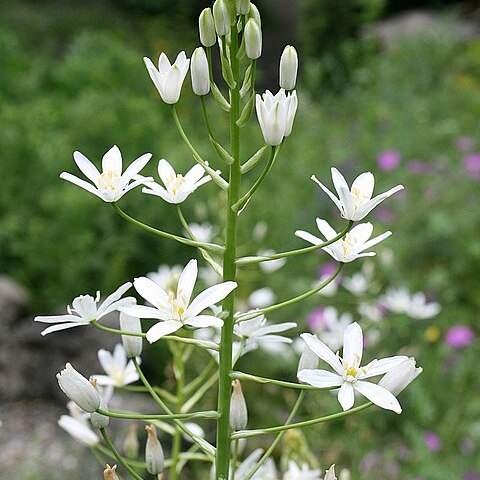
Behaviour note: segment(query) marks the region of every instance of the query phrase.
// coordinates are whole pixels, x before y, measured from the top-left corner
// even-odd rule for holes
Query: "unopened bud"
[[[92,425],[97,428],[105,428],[109,423],[109,417],[105,415],[96,412],[92,412],[90,415]],[[108,407],[102,395],[101,396],[99,392],[100,400],[100,404],[99,409],[106,411],[108,411]],[[90,382],[97,391],[98,392],[96,380],[94,378],[90,378]]]
[[[233,391],[231,397],[230,424],[231,429],[234,431],[242,430],[246,427],[248,419],[248,413],[247,408],[240,381],[237,379],[232,382]]]
[[[223,36],[229,34],[231,30],[231,21],[229,7],[226,0],[216,0],[213,5],[213,11],[214,23],[216,31],[219,36]]]
[[[247,22],[245,26],[244,34],[246,53],[247,57],[251,59],[256,59],[260,57],[262,52],[262,32],[259,24],[251,17]]]
[[[83,410],[90,413],[94,412],[98,408],[100,407],[100,396],[94,386],[89,381],[73,368],[71,364],[67,362],[65,369],[56,375],[59,385],[63,392]]]
[[[197,95],[201,96],[209,94],[210,88],[209,67],[207,57],[203,48],[199,47],[192,53],[191,64],[191,76],[192,86],[193,92]]]
[[[216,36],[215,25],[213,16],[211,8],[205,8],[201,13],[199,17],[199,27],[200,41],[205,47],[209,47],[213,46],[216,42]]]
[[[116,474],[116,470],[117,466],[115,465],[112,467],[110,467],[107,463],[106,468],[103,473],[103,476],[104,480],[119,480],[119,478]]]
[[[302,370],[309,369],[318,369],[319,358],[305,343],[304,349],[301,355],[298,366],[297,373]]]
[[[162,474],[164,465],[164,455],[163,450],[159,441],[158,440],[155,427],[154,425],[147,425],[145,428],[148,434],[146,445],[145,455],[146,461],[146,467],[148,472],[153,475]]]
[[[250,0],[236,0],[236,10],[237,14],[241,15],[245,15],[249,13],[250,7]]]
[[[143,339],[140,337],[129,335],[122,335],[121,337],[123,346],[126,354],[128,358],[132,358],[140,356],[142,352],[143,344]],[[138,333],[138,334],[142,333],[142,329],[140,319],[137,317],[130,316],[123,312],[120,312],[119,319],[120,329],[126,332]]]
[[[325,480],[337,480],[337,478],[335,474],[335,465],[332,465],[326,472],[324,479]]]
[[[261,17],[258,9],[255,4],[251,3],[250,4],[250,9],[248,13],[248,18],[251,18],[255,20],[261,28]]]
[[[137,432],[137,424],[131,424],[128,431],[123,444],[123,449],[124,453],[127,458],[134,459],[138,457],[139,449],[139,444]]]
[[[296,83],[298,68],[298,55],[296,49],[292,46],[286,46],[281,56],[280,63],[279,83],[281,88],[283,88],[286,90],[292,90],[296,87]]]

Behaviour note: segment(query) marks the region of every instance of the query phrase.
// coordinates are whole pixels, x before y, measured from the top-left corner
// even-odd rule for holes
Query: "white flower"
[[[272,273],[277,270],[284,266],[287,260],[286,258],[280,258],[262,262],[259,265],[261,270],[265,273]],[[268,249],[266,250],[262,250],[257,253],[257,255],[263,257],[263,256],[267,257],[275,254],[275,250]]]
[[[129,282],[127,282],[110,295],[98,306],[96,305],[100,300],[100,293],[98,290],[95,298],[90,295],[81,295],[75,298],[72,302],[72,306],[67,306],[67,314],[63,315],[47,316],[39,316],[35,317],[34,321],[45,323],[51,323],[58,324],[47,328],[41,332],[42,335],[61,330],[83,325],[87,325],[92,321],[101,319],[104,316],[126,305],[135,303],[135,297],[126,297],[122,299],[121,296],[133,285]]]
[[[68,415],[61,415],[58,421],[58,425],[63,429],[69,433],[72,437],[81,443],[89,447],[93,447],[99,443],[99,438],[89,426],[86,422]]]
[[[363,223],[356,226],[346,234],[343,239],[338,240],[330,245],[322,248],[336,260],[345,263],[351,262],[360,257],[364,257],[375,256],[374,252],[361,253],[367,249],[379,243],[391,235],[392,232],[388,231],[370,240],[373,230],[373,225],[370,223]],[[318,228],[326,240],[331,240],[338,235],[327,221],[317,218],[316,221]],[[315,245],[320,245],[325,241],[307,232],[299,230],[295,232],[295,235]]]
[[[387,191],[372,198],[374,186],[374,175],[370,172],[365,172],[358,176],[354,181],[350,189],[345,179],[339,171],[334,166],[331,170],[333,182],[338,195],[338,198],[314,176],[310,177],[325,191],[341,212],[342,217],[348,220],[357,221],[361,220],[381,202],[395,193],[404,188],[402,185],[398,185]]]
[[[303,464],[301,467],[294,461],[288,461],[288,469],[283,476],[283,480],[321,480],[320,475],[320,469],[311,469],[307,464]]]
[[[135,305],[121,309],[127,314],[141,318],[151,318],[161,320],[147,331],[146,337],[151,344],[166,335],[173,333],[185,325],[198,328],[215,326],[220,328],[224,321],[212,315],[199,315],[202,311],[222,300],[232,291],[236,288],[237,284],[230,281],[209,287],[192,300],[191,298],[198,272],[196,260],[191,260],[186,266],[180,276],[176,292],[168,292],[151,280],[145,277],[135,278],[134,287],[143,298],[153,305],[153,307]]]
[[[304,333],[300,336],[307,344],[311,350],[332,367],[335,373],[320,369],[310,370],[301,370],[298,374],[299,380],[319,388],[341,387],[338,391],[338,400],[344,411],[348,410],[354,406],[354,392],[357,391],[379,407],[401,413],[401,407],[394,395],[385,388],[365,380],[395,369],[408,358],[404,356],[397,356],[373,361],[362,367],[360,366],[363,352],[363,336],[361,328],[356,322],[345,328],[343,347],[343,358],[339,357],[322,342],[313,335]]]
[[[298,66],[298,55],[295,47],[289,45],[285,47],[280,59],[279,80],[280,87],[286,90],[292,90],[295,88],[297,76]]]
[[[263,449],[256,449],[238,466],[235,472],[235,480],[244,480],[247,475],[250,471],[257,463],[263,453]],[[259,469],[251,478],[251,480],[277,480],[278,477],[274,462],[270,457]]]
[[[386,373],[379,382],[379,385],[388,390],[396,396],[402,392],[410,383],[422,373],[423,369],[420,367],[416,367],[416,363],[414,358],[409,358],[400,364],[396,369]]]
[[[406,314],[412,318],[417,319],[426,319],[431,318],[435,316],[440,312],[441,308],[440,304],[436,302],[427,302],[424,292],[417,292],[411,296],[410,301],[406,309]]]
[[[169,265],[160,265],[157,271],[149,273],[146,276],[160,286],[167,292],[172,291],[176,291],[179,279],[183,269],[181,265],[167,266]]]
[[[99,385],[112,385],[116,387],[122,387],[138,380],[139,376],[132,361],[129,362],[124,348],[122,344],[117,344],[114,348],[113,354],[105,349],[101,349],[97,352],[99,362],[107,375],[94,375],[93,377]]]
[[[342,281],[343,287],[353,294],[356,295],[361,295],[367,292],[371,282],[371,279],[361,272],[356,272],[350,277],[344,277]]]
[[[56,375],[57,380],[62,391],[74,402],[82,409],[87,412],[91,413],[100,408],[101,397],[93,385],[84,377],[80,373],[74,369],[70,363],[67,363],[65,369]]]
[[[382,320],[384,316],[384,312],[380,305],[372,303],[362,302],[358,306],[358,312],[361,316],[366,318],[373,322],[378,322]]]
[[[385,293],[385,294],[380,297],[379,302],[382,306],[395,313],[405,313],[406,310],[410,302],[410,294],[406,288],[388,288]]]
[[[325,297],[333,297],[337,293],[339,281],[338,277],[331,281],[319,291],[318,290],[317,294]],[[324,274],[317,280],[312,283],[311,288],[314,289],[318,287],[330,278],[332,274]]]
[[[74,160],[81,172],[89,179],[91,183],[81,179],[67,172],[62,172],[59,177],[68,181],[84,189],[100,198],[104,201],[109,203],[118,201],[123,195],[140,184],[143,184],[150,179],[138,175],[153,155],[149,153],[143,155],[138,158],[122,173],[122,157],[119,148],[115,145],[103,156],[102,163],[102,173],[100,173],[93,163],[85,157],[82,153],[75,151],[73,155]]]
[[[164,187],[150,180],[142,190],[145,193],[159,196],[166,201],[173,204],[177,204],[181,203],[193,192],[200,186],[211,180],[211,176],[204,176],[205,171],[202,166],[197,164],[188,171],[185,176],[176,173],[167,160],[161,159],[158,165],[158,173],[160,178],[164,185]]]
[[[290,93],[286,94],[284,89],[280,89],[278,93],[274,95],[268,90],[262,95],[256,94],[256,108],[257,116],[266,145],[276,146],[282,143],[284,137],[289,136],[292,130],[298,102],[296,92],[294,91]]]
[[[211,242],[216,231],[216,229],[211,223],[205,222],[200,224],[198,223],[192,223],[188,225],[191,232],[196,240],[205,243]]]
[[[186,56],[185,52],[181,51],[177,56],[173,66],[163,51],[159,57],[158,70],[154,65],[150,59],[146,57],[143,59],[149,74],[163,101],[168,104],[176,104],[179,100],[181,89],[189,68],[190,61]]]
[[[313,369],[317,369],[319,361],[318,356],[303,342],[302,352],[299,361],[297,369],[297,373],[302,370],[309,369],[309,370]],[[299,349],[298,345],[294,345],[294,349]]]
[[[211,286],[221,281],[221,278],[219,274],[209,265],[207,265],[207,266],[199,268],[199,278],[203,281],[206,286]]]
[[[316,328],[313,331],[329,348],[336,352],[341,348],[346,327],[352,323],[352,318],[351,314],[347,312],[340,314],[335,307],[327,307],[323,309],[321,320],[321,324]]]
[[[263,308],[272,305],[276,299],[275,293],[269,287],[265,287],[260,289],[256,290],[250,294],[247,300],[248,305],[252,308]]]
[[[294,322],[286,322],[277,324],[267,325],[267,320],[264,315],[260,315],[248,320],[242,321],[234,325],[234,334],[239,337],[246,339],[245,348],[248,351],[261,347],[268,347],[268,344],[275,343],[292,343],[292,339],[282,336],[276,334],[296,327],[298,325]]]
[[[199,47],[195,49],[192,55],[191,73],[192,89],[196,95],[203,96],[208,94],[210,90],[210,86],[209,67],[207,57],[203,48]]]
[[[337,480],[337,478],[335,474],[335,465],[333,465],[327,470],[325,475],[324,480]]]

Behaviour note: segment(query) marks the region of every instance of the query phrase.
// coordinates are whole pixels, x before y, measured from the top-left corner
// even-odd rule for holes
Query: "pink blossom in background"
[[[399,166],[401,159],[401,155],[399,151],[393,150],[388,150],[379,154],[377,158],[377,164],[380,169],[384,171],[389,171],[393,170]]]
[[[465,136],[463,136],[457,138],[455,144],[458,150],[465,151],[469,151],[473,149],[475,144],[475,142],[473,138]]]
[[[321,278],[326,276],[330,276],[335,272],[337,268],[337,264],[334,262],[330,262],[323,264],[318,270],[318,276]]]
[[[426,445],[428,449],[434,452],[441,450],[442,446],[442,441],[438,435],[435,432],[429,431],[424,433],[424,440]]]
[[[480,180],[480,153],[472,153],[466,154],[463,158],[462,163],[463,161],[463,167],[465,171],[470,177]]]
[[[421,174],[428,173],[432,170],[430,166],[427,162],[419,160],[412,160],[408,162],[408,167],[407,167],[409,172],[415,174]]]
[[[318,330],[323,328],[325,326],[324,319],[324,309],[320,307],[318,307],[311,311],[307,318],[307,324],[311,331],[314,332]]]
[[[375,214],[378,220],[385,223],[389,224],[393,222],[395,218],[395,217],[392,211],[387,207],[380,207],[376,209]]]
[[[468,326],[464,325],[455,325],[446,332],[444,340],[447,345],[453,348],[465,348],[473,342],[475,338],[475,334],[472,328]]]
[[[466,480],[480,480],[480,474],[479,474],[474,471],[468,471],[464,473],[463,479]]]

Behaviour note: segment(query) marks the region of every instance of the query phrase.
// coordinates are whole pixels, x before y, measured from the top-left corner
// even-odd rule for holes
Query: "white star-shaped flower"
[[[204,176],[205,171],[202,166],[197,164],[188,171],[184,177],[182,174],[177,174],[167,160],[161,159],[158,165],[158,173],[160,178],[164,185],[164,187],[153,181],[148,181],[141,192],[158,196],[169,203],[176,204],[180,204],[193,192],[200,186],[211,180],[211,176]]]
[[[106,386],[122,387],[138,380],[139,376],[133,363],[134,362],[128,360],[125,350],[122,344],[116,344],[113,353],[101,348],[97,353],[100,364],[107,375],[93,375],[93,378],[97,381],[97,385]]]
[[[320,469],[311,469],[307,464],[303,464],[301,467],[294,461],[288,461],[288,469],[283,476],[283,480],[321,480],[320,474]]]
[[[357,225],[341,239],[322,248],[336,260],[340,262],[347,263],[351,262],[358,258],[363,257],[375,256],[375,252],[362,252],[379,243],[391,235],[393,233],[388,231],[370,240],[373,230],[373,226],[370,222]],[[318,228],[326,240],[331,240],[339,234],[331,227],[327,221],[317,218],[316,221]],[[315,245],[319,245],[325,242],[325,241],[305,231],[297,230],[295,235]]]
[[[405,356],[396,356],[378,360],[374,360],[361,368],[361,363],[363,351],[363,334],[360,326],[356,322],[346,327],[344,335],[343,350],[343,358],[333,352],[321,341],[313,335],[305,333],[300,336],[316,355],[331,366],[334,372],[318,369],[310,369],[300,370],[297,375],[300,381],[321,388],[340,387],[338,391],[338,400],[344,411],[348,410],[354,406],[354,392],[357,391],[379,407],[401,413],[402,409],[395,396],[385,388],[365,380],[392,371],[409,358]]]
[[[67,306],[67,314],[50,316],[39,316],[35,317],[34,321],[45,323],[51,323],[56,324],[45,329],[40,333],[43,335],[53,332],[83,325],[87,325],[92,321],[101,319],[105,315],[117,310],[121,307],[135,303],[135,297],[129,297],[121,298],[124,293],[133,285],[129,282],[127,282],[110,295],[99,305],[100,297],[100,292],[97,291],[96,297],[89,295],[81,295],[75,298],[72,302],[72,306]]]
[[[338,198],[314,176],[311,177],[328,195],[339,209],[342,217],[348,220],[357,221],[361,220],[380,203],[387,198],[404,188],[402,185],[398,185],[387,191],[372,198],[375,180],[371,172],[364,172],[355,179],[350,189],[344,177],[334,166],[331,170],[332,178],[338,197]]]
[[[227,281],[208,288],[191,300],[192,294],[198,274],[197,261],[192,259],[183,270],[179,278],[176,291],[167,292],[160,286],[146,277],[142,277],[135,279],[133,284],[138,293],[154,307],[135,305],[121,309],[129,315],[140,318],[151,318],[161,320],[147,331],[146,337],[151,344],[166,335],[174,333],[185,325],[198,328],[205,327],[220,327],[224,324],[222,320],[212,315],[200,315],[202,311],[222,300],[237,287],[237,282]]]
[[[122,157],[119,148],[115,145],[103,156],[102,163],[102,173],[100,173],[93,163],[81,153],[77,151],[74,152],[73,157],[75,162],[84,175],[89,179],[91,183],[81,179],[67,172],[62,172],[59,177],[68,181],[84,189],[100,198],[104,201],[109,203],[118,201],[123,195],[140,184],[144,184],[149,178],[138,176],[138,174],[153,156],[149,153],[143,155],[138,158],[122,173]]]

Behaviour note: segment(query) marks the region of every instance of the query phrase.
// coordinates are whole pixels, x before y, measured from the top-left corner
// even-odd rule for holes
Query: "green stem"
[[[174,422],[178,428],[179,428],[188,436],[211,458],[215,456],[215,448],[205,440],[191,432],[180,420],[176,419],[175,418]],[[165,403],[158,395],[148,381],[142,371],[138,362],[135,357],[131,359],[139,375],[142,382],[145,386],[152,397],[156,402],[168,415],[172,415],[173,413],[170,409]]]
[[[174,240],[180,243],[191,246],[201,248],[214,253],[222,254],[224,251],[224,247],[215,244],[199,242],[166,232],[162,231],[150,226],[143,223],[137,220],[130,216],[126,213],[113,201],[112,205],[115,210],[119,215],[130,223],[147,231],[156,235],[169,239]]]
[[[359,412],[373,405],[373,402],[368,402],[359,406],[346,411],[314,419],[291,424],[262,429],[238,431],[232,435],[232,438],[245,438],[262,435],[280,432],[291,429],[302,428],[317,424],[339,419]]]
[[[189,413],[165,414],[134,414],[124,413],[112,411],[108,411],[100,409],[97,409],[97,413],[113,418],[135,420],[177,420],[181,419],[204,418],[215,419],[219,417],[218,412],[214,411],[202,411]]]
[[[332,239],[320,244],[289,251],[281,252],[267,256],[242,257],[237,260],[237,265],[248,265],[255,264],[272,260],[291,257],[314,251],[320,249],[333,243],[341,239],[349,232],[355,222],[350,221],[347,227],[335,237]]]
[[[257,180],[247,192],[247,193],[240,198],[231,208],[236,212],[240,212],[246,205],[263,182],[272,168],[276,158],[280,150],[280,146],[278,147],[272,147],[270,156],[266,166]]]
[[[311,385],[284,381],[262,377],[256,376],[242,372],[234,371],[230,375],[232,379],[238,379],[243,380],[250,381],[262,384],[271,384],[287,388],[303,390],[319,390],[319,388]],[[320,390],[330,390],[338,387],[327,387]]]
[[[183,349],[180,345],[176,345],[173,351],[174,372],[177,384],[176,389],[177,402],[176,407],[177,412],[181,412],[183,404],[183,390],[185,382],[184,375],[184,365],[182,357],[183,355]],[[172,457],[172,464],[170,468],[170,480],[177,480],[177,470],[180,452],[181,450],[181,430],[177,427],[173,437],[171,459]]]
[[[193,146],[189,140],[181,124],[176,110],[175,105],[172,105],[172,113],[175,124],[183,141],[192,154],[195,161],[201,165],[204,169],[211,177],[214,182],[224,190],[228,189],[228,183],[205,162]]]
[[[122,466],[134,479],[139,480],[143,480],[124,459],[118,452],[113,444],[110,439],[105,429],[100,427],[100,432],[105,442],[117,460]]]
[[[342,269],[345,263],[339,263],[337,268],[335,272],[327,279],[316,287],[300,295],[280,303],[272,305],[268,307],[254,310],[253,312],[242,315],[237,318],[237,322],[244,321],[249,319],[254,318],[261,314],[269,313],[294,304],[299,302],[317,293],[324,288],[334,280],[338,275]]]
[[[236,84],[235,88],[230,89],[230,153],[234,161],[229,168],[229,178],[227,219],[224,261],[224,281],[236,281],[236,245],[237,215],[231,208],[239,199],[241,181],[240,162],[240,129],[236,123],[240,112],[239,75],[239,64],[237,56],[238,46],[238,34],[236,23],[231,30],[230,56],[233,75]],[[217,422],[217,433],[216,480],[228,480],[230,464],[230,430],[229,425],[231,386],[230,374],[232,369],[232,350],[235,304],[235,295],[233,291],[223,302],[223,310],[229,313],[224,322],[221,334],[219,364],[219,378],[218,409],[220,413],[220,417]]]
[[[251,471],[245,476],[243,480],[250,480],[263,464],[270,456],[277,446],[281,440],[283,436],[284,432],[282,430],[277,436],[270,446]],[[295,416],[300,406],[303,401],[305,395],[305,391],[301,391],[293,408],[290,414],[285,423],[285,426],[288,426]]]
[[[217,363],[212,359],[203,372],[200,374],[193,380],[185,386],[184,391],[187,396],[197,389],[201,385],[210,377],[214,370],[216,370]]]
[[[172,394],[166,390],[162,388],[157,386],[153,386],[153,388],[159,396],[163,397],[167,401],[171,403],[176,403],[177,400],[175,395]],[[121,387],[116,387],[122,390],[133,392],[148,392],[145,386],[139,386],[125,385]]]
[[[237,463],[239,446],[239,440],[235,440],[234,443],[233,449],[232,464],[232,475],[231,480],[235,480],[236,471],[237,467]]]
[[[215,141],[215,136],[214,136],[208,116],[208,112],[207,110],[205,96],[200,96],[201,106],[203,119],[204,119],[205,126],[210,137],[212,137]]]

